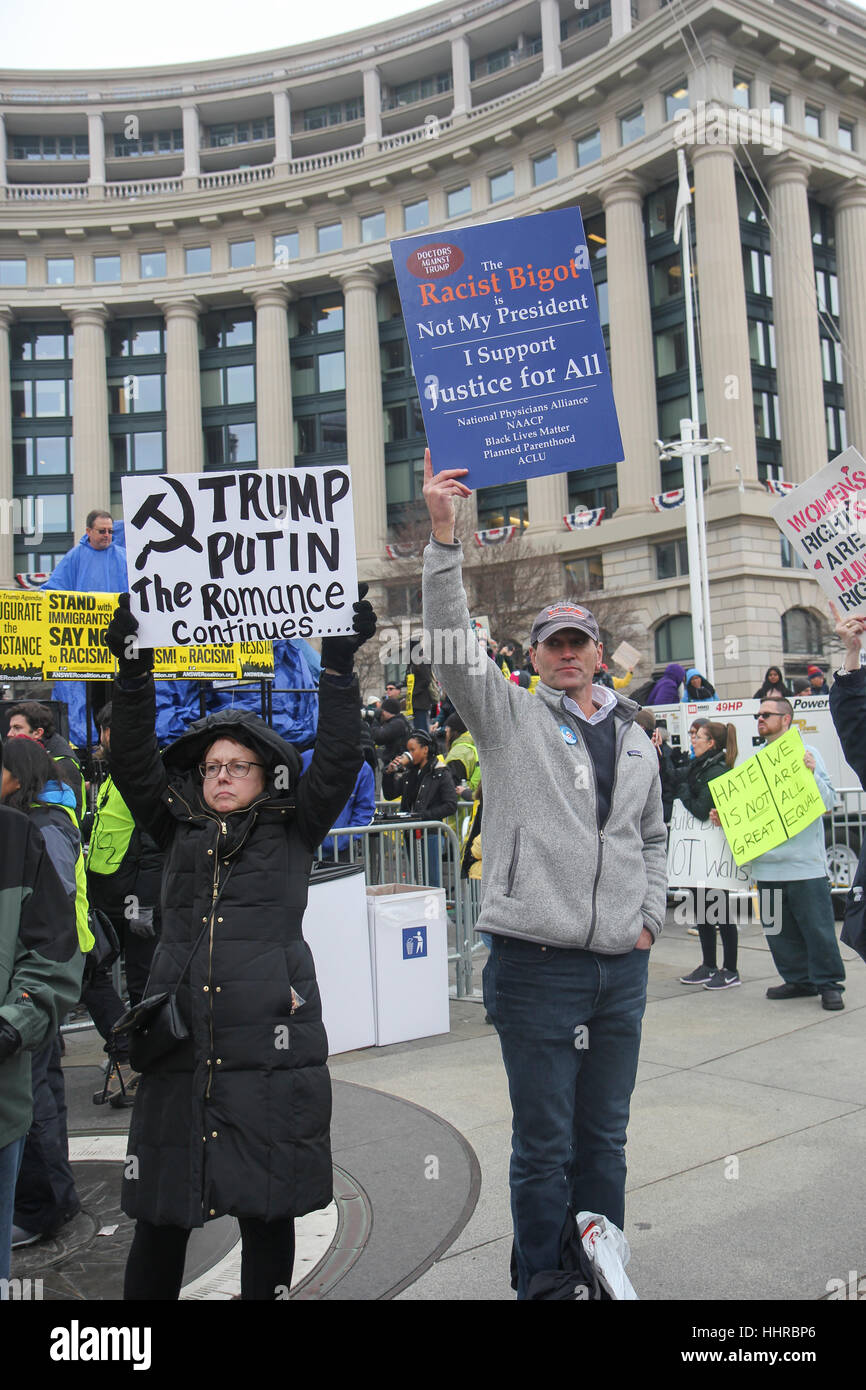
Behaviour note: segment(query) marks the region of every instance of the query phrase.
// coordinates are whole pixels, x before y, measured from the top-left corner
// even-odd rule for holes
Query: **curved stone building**
[[[107,501],[118,515],[123,473],[348,461],[353,468],[360,574],[385,586],[384,611],[412,617],[416,593],[404,570],[397,584],[385,548],[417,512],[424,438],[387,241],[405,232],[579,205],[586,225],[627,458],[621,466],[560,475],[476,494],[477,529],[518,526],[521,553],[553,552],[566,591],[617,599],[642,632],[647,665],[691,658],[683,509],[656,511],[650,499],[681,484],[677,462],[660,464],[655,440],[676,438],[689,406],[682,273],[673,235],[678,144],[685,147],[693,186],[704,428],[731,446],[708,460],[706,508],[717,686],[722,694],[749,694],[771,660],[795,674],[822,652],[823,600],[770,521],[768,479],[801,480],[849,442],[866,450],[866,13],[839,0],[485,0],[443,4],[337,38],[238,59],[145,70],[70,73],[0,72],[0,584],[19,572],[49,570],[82,532],[86,511]],[[600,526],[568,531],[564,515],[604,506]],[[26,534],[41,516],[41,541]]]

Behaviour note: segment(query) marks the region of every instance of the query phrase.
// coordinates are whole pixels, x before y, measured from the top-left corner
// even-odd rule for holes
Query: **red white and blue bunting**
[[[765,485],[770,493],[775,496],[784,496],[795,488],[796,484],[792,482],[772,479],[765,479]]]
[[[571,531],[596,527],[600,524],[605,512],[604,506],[599,508],[576,511],[563,516],[563,522],[567,530]]]
[[[475,541],[479,547],[496,545],[510,541],[518,530],[517,524],[473,532]]]
[[[659,512],[667,511],[675,509],[684,504],[685,498],[684,488],[678,488],[651,497],[651,502],[654,509]]]
[[[389,544],[385,546],[386,557],[393,560],[411,558],[416,554],[416,546],[411,542],[404,542],[402,543]]]
[[[47,572],[23,572],[15,574],[15,579],[18,586],[24,589],[39,589],[45,582],[49,576]]]

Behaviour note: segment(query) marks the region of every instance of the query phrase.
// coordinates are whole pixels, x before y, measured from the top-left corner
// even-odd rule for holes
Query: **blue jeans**
[[[0,1149],[0,1279],[9,1280],[11,1257],[11,1230],[13,1222],[14,1197],[19,1167],[24,1148],[26,1136],[23,1135]]]
[[[623,1228],[626,1167],[624,1150],[630,1099],[635,1081],[646,992],[649,950],[615,955],[548,947],[494,934],[491,953],[483,972],[484,1003],[499,1035],[514,1115],[510,1177],[518,1298],[524,1299],[533,1274],[559,1269],[562,1233],[572,1211],[592,1210]]]

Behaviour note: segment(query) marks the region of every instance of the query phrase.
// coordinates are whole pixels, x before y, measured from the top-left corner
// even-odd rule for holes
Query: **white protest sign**
[[[640,660],[640,653],[628,643],[623,640],[610,657],[611,662],[627,670],[636,666]]]
[[[669,887],[694,887],[717,888],[741,891],[749,888],[750,876],[745,868],[736,864],[723,830],[708,821],[698,821],[677,798],[673,803],[670,825],[667,867]]]
[[[826,593],[833,599],[844,616],[866,614],[866,460],[851,446],[811,477],[780,499],[770,510],[774,520]]]
[[[274,640],[351,633],[357,584],[351,479],[347,466],[324,468],[211,472],[123,478],[122,483],[131,611],[138,620],[140,643],[145,646],[179,646]]]

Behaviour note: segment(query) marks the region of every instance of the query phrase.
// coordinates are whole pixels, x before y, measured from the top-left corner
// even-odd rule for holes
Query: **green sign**
[[[728,773],[711,781],[709,787],[735,861],[739,865],[750,861],[785,842],[824,814],[825,807],[813,773],[803,765],[805,748],[798,729],[793,728]]]

